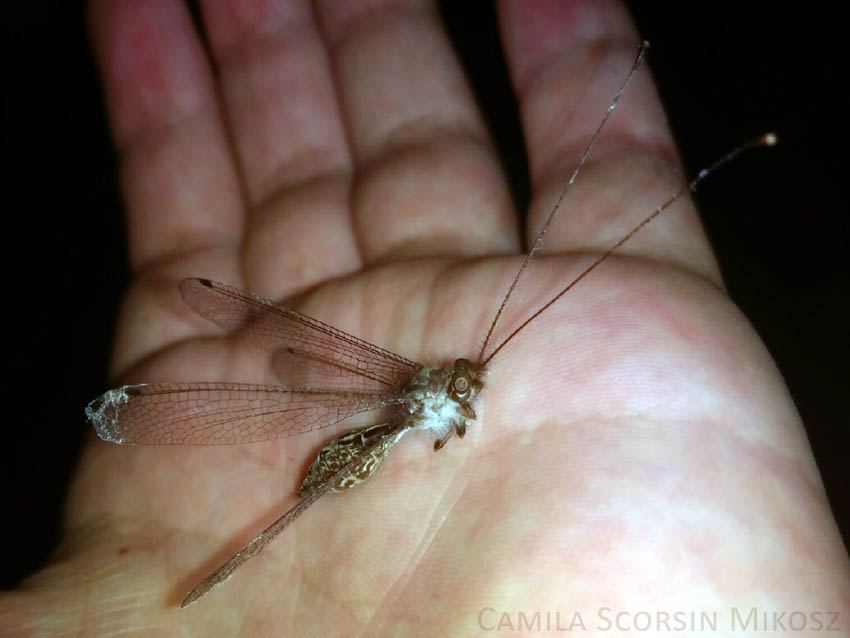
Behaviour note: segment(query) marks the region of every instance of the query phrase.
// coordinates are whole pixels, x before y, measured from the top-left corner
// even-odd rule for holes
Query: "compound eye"
[[[459,395],[464,395],[468,392],[469,388],[469,381],[463,377],[459,377],[455,379],[453,384],[455,393]]]

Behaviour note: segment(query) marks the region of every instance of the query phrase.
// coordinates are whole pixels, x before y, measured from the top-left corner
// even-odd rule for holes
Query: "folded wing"
[[[412,361],[286,307],[230,286],[204,279],[187,279],[179,286],[186,303],[199,314],[227,331],[272,353],[272,367],[283,383],[300,387],[320,387],[326,389],[346,389],[362,391],[399,391],[422,366]]]

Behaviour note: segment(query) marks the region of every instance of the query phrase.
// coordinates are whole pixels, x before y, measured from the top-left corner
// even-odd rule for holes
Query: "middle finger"
[[[399,255],[476,255],[515,250],[518,244],[510,200],[501,169],[466,80],[444,32],[438,12],[431,2],[375,2],[319,2],[319,14],[326,34],[351,147],[358,174],[352,199],[360,243],[367,263]]]

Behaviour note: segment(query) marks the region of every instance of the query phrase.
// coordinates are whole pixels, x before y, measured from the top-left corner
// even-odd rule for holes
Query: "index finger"
[[[109,0],[92,2],[89,9],[91,35],[104,88],[114,141],[119,157],[122,184],[127,212],[130,265],[138,272],[154,264],[215,245],[231,244],[240,236],[244,210],[237,177],[216,102],[213,78],[199,39],[184,3],[179,0]]]

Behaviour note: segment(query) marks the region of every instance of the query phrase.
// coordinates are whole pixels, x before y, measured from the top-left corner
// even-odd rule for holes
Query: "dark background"
[[[802,416],[845,541],[850,537],[847,455],[850,451],[848,313],[847,136],[845,123],[847,62],[838,15],[779,12],[770,4],[715,2],[709,4],[636,2],[630,3],[641,34],[653,44],[648,58],[690,175],[735,145],[769,129],[778,132],[784,143],[774,150],[751,153],[706,182],[697,198],[732,296],[750,318],[777,361]],[[128,276],[120,198],[100,92],[85,36],[82,3],[70,1],[32,1],[5,5],[2,20],[3,73],[2,148],[7,168],[3,171],[4,311],[8,375],[4,397],[2,476],[2,586],[9,588],[43,564],[57,541],[65,492],[85,438],[91,434],[82,414],[85,403],[108,387],[105,376],[113,319]],[[521,205],[529,195],[519,130],[509,88],[500,66],[495,18],[487,2],[446,2],[445,15],[503,151]]]

